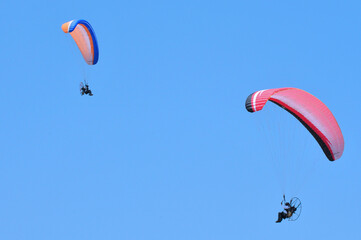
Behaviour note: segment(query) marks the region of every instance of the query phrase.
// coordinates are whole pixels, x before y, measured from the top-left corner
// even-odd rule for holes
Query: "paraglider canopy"
[[[331,161],[337,160],[342,156],[344,149],[344,139],[340,128],[334,116],[324,103],[314,96],[307,92],[296,88],[278,88],[272,89],[258,91],[249,95],[245,103],[246,109],[250,112],[254,112],[262,110],[266,103],[270,101],[276,104],[286,110],[299,120],[302,123],[318,142],[326,156]]]
[[[81,20],[74,20],[67,22],[62,25],[62,30],[66,33],[70,33],[77,45],[83,56],[83,57],[87,64],[91,65],[95,65],[98,61],[99,54],[98,45],[94,30],[89,23],[85,20],[79,19]]]

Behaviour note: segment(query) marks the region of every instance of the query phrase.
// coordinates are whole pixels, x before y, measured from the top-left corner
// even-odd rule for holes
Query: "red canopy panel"
[[[327,157],[331,161],[338,159],[342,156],[344,149],[344,139],[340,128],[334,116],[324,103],[322,103],[319,99],[303,90],[295,88],[279,88],[275,89],[271,89],[258,91],[250,95],[249,96],[246,101],[246,109],[250,112],[261,111],[268,100],[278,105],[286,110],[298,119],[308,130],[313,136],[319,144]]]

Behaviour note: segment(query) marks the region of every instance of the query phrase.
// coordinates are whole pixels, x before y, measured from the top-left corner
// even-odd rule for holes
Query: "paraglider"
[[[341,158],[344,150],[344,139],[340,128],[334,116],[327,106],[317,98],[311,94],[303,90],[295,88],[274,88],[255,92],[249,95],[245,102],[245,106],[248,112],[254,113],[262,110],[268,101],[275,103],[278,106],[285,110],[297,119],[311,134],[323,151],[324,154],[330,162]],[[298,220],[302,208],[301,201],[296,197],[292,198],[289,202],[285,201],[285,195],[281,204],[284,211],[279,212],[277,222],[278,223],[285,219],[292,221]],[[286,151],[288,148],[281,145],[274,151]],[[278,129],[286,128],[280,124]],[[260,121],[267,121],[270,119],[264,118]],[[285,131],[289,131],[292,129],[285,129]],[[286,159],[286,161],[291,161],[291,159]],[[285,171],[290,171],[290,169],[286,169]],[[304,159],[298,158],[299,161]],[[276,161],[280,159],[272,159]],[[282,156],[282,154],[276,156]],[[261,137],[264,138],[263,134]]]
[[[97,64],[99,57],[99,50],[96,36],[94,31],[90,24],[85,20],[79,19],[81,20],[74,20],[67,22],[62,25],[62,30],[66,33],[70,33],[70,34],[76,43],[85,61],[89,65],[93,65]],[[85,81],[84,84],[82,82],[81,91],[82,95],[87,94],[91,97],[93,95],[88,85]]]

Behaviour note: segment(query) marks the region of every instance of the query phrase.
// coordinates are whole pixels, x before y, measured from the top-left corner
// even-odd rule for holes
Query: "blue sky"
[[[361,129],[358,99],[361,74],[360,1],[352,1],[186,1],[45,1],[0,1],[2,27],[0,68],[1,72],[0,106],[2,110],[0,144],[0,239],[196,239],[360,239],[361,192],[359,149]],[[263,89],[289,86],[304,89],[321,99],[333,112],[344,134],[346,151],[341,159],[331,164],[317,144],[299,124],[282,115],[287,126],[295,131],[294,144],[289,148],[280,143],[272,147],[261,140],[266,132],[257,127],[264,119],[275,119],[280,110],[270,105],[265,113],[249,114],[243,106],[249,93]],[[71,19],[85,18],[92,24],[99,42],[100,57],[97,66],[86,67],[71,38],[62,32],[61,25]],[[274,224],[283,192],[299,196],[303,204],[302,214],[297,222]],[[285,150],[294,161],[308,164],[291,169],[287,178],[278,178],[289,167],[273,165],[270,150],[278,154]],[[81,97],[78,90],[84,69],[95,96]],[[272,140],[278,136],[268,128]],[[301,182],[296,191],[292,183]],[[305,137],[306,147],[299,150]]]

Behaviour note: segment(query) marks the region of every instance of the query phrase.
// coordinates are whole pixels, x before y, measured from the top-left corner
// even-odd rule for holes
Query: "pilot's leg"
[[[283,218],[283,214],[284,213],[280,212],[278,214],[278,220],[275,222],[277,223],[281,222]]]

